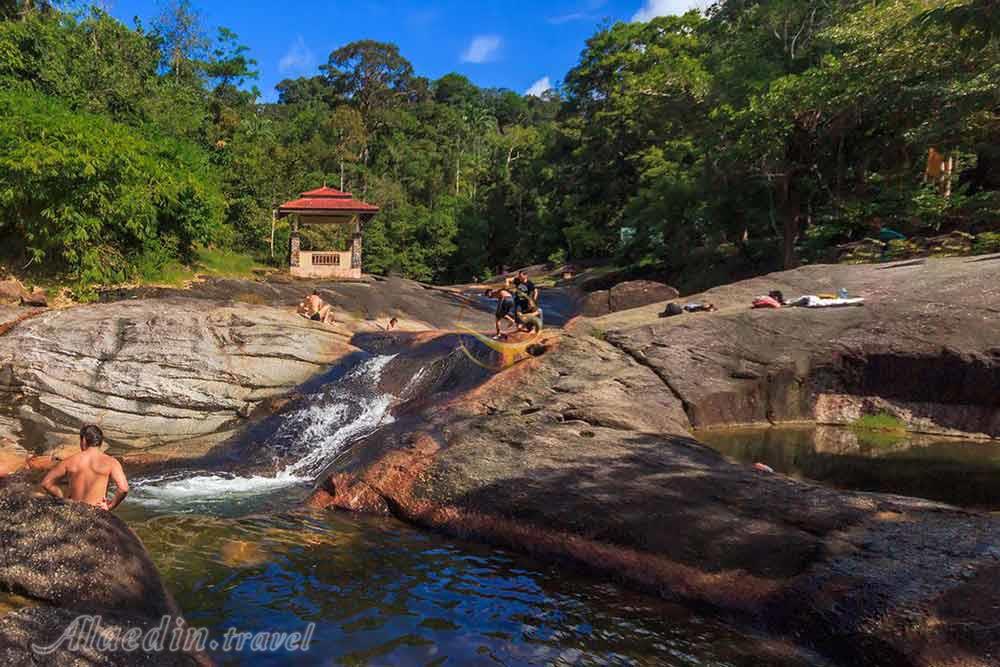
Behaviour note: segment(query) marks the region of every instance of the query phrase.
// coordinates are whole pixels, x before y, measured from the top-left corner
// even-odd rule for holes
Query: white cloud
[[[644,4],[641,9],[633,15],[632,21],[646,22],[660,16],[677,15],[682,14],[692,9],[697,9],[703,11],[712,4],[712,0],[645,0]]]
[[[532,84],[525,92],[525,96],[530,96],[541,97],[543,93],[553,88],[549,77],[545,76]]]
[[[495,59],[502,45],[502,38],[497,35],[477,35],[471,42],[461,56],[461,61],[471,63],[479,64],[489,62]]]
[[[298,35],[285,54],[279,61],[279,71],[283,74],[292,72],[299,73],[304,73],[313,68],[316,63],[314,54],[307,46],[302,36]]]
[[[551,17],[546,20],[551,24],[558,25],[571,22],[587,20],[593,17],[589,14],[584,12],[575,12]]]
[[[595,13],[607,3],[607,0],[587,0],[577,10],[563,14],[550,17],[546,20],[551,24],[558,25],[571,22],[582,21],[596,20],[600,17]]]

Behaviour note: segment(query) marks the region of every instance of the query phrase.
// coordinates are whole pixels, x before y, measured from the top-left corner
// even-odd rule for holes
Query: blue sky
[[[356,0],[344,2],[262,1],[192,0],[209,27],[225,26],[237,32],[259,62],[260,77],[258,84],[266,101],[275,100],[274,85],[282,79],[314,74],[332,50],[351,41],[367,38],[396,43],[419,75],[435,78],[453,71],[464,74],[481,87],[507,87],[518,92],[540,91],[548,82],[555,86],[576,62],[587,38],[605,21],[644,19],[705,5],[704,0],[553,0],[545,3],[520,0],[433,0],[422,2],[410,0]],[[160,5],[154,0],[110,0],[110,13],[130,25],[136,15],[147,25],[159,13]]]

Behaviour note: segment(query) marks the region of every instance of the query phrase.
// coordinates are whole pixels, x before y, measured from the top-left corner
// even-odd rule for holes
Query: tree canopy
[[[271,211],[279,202],[326,182],[380,205],[383,210],[366,229],[365,267],[435,281],[466,280],[501,267],[564,258],[612,258],[626,264],[682,267],[695,250],[730,248],[765,269],[828,258],[832,248],[892,229],[910,237],[952,231],[996,231],[1000,194],[1000,42],[994,1],[721,0],[708,11],[604,26],[591,36],[562,85],[540,97],[480,87],[458,73],[431,80],[420,76],[396,45],[365,39],[336,48],[314,75],[280,82],[277,103],[260,102],[252,53],[229,28],[209,29],[191,0],[171,0],[151,27],[127,27],[96,8],[71,15],[52,3],[8,2],[0,7],[0,231],[9,260],[50,267],[89,282],[126,279],[138,264],[188,256],[194,243],[224,244],[280,264],[289,229],[279,224],[272,247]]]

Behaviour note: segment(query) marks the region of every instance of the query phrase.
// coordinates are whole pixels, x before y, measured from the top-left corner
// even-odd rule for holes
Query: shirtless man
[[[503,331],[501,325],[508,322],[514,326],[515,331],[517,327],[517,323],[514,316],[515,310],[514,298],[512,292],[506,288],[488,289],[483,294],[488,298],[493,298],[497,299],[497,305],[495,313],[496,325],[496,334],[493,338],[497,340],[505,338],[508,332]]]
[[[48,472],[42,481],[43,488],[50,494],[58,498],[66,497],[58,483],[64,476],[69,476],[69,498],[74,501],[83,502],[108,511],[114,510],[125,498],[130,488],[122,467],[119,461],[101,451],[100,446],[103,441],[103,434],[100,428],[95,425],[85,425],[80,432],[80,452],[59,463],[56,467]],[[107,494],[109,478],[115,482],[117,491],[113,499],[107,500]]]
[[[332,307],[323,300],[319,295],[317,290],[315,290],[299,304],[298,313],[308,319],[325,323],[334,323]]]

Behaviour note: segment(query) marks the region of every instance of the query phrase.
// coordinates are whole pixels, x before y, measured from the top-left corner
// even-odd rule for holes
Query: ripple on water
[[[145,543],[190,622],[220,638],[230,625],[241,631],[302,629],[306,623],[316,623],[316,639],[308,656],[294,655],[295,664],[464,664],[526,664],[757,665],[752,640],[717,623],[692,615],[688,610],[625,591],[616,586],[565,573],[487,547],[455,543],[411,529],[395,521],[322,514],[292,513],[231,518],[197,515],[152,515],[134,506],[126,517]],[[222,664],[288,664],[293,655],[216,656]]]

